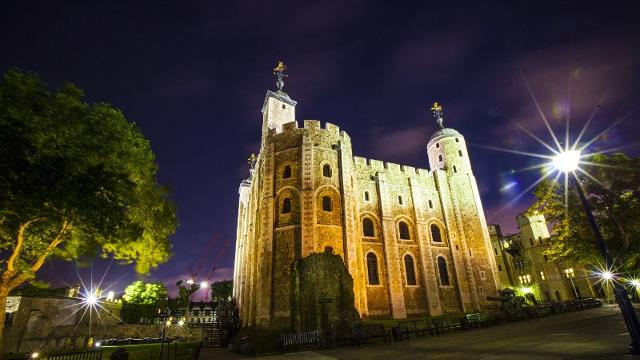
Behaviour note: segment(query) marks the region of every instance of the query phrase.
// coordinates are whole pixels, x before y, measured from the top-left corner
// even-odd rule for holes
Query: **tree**
[[[166,304],[167,294],[168,294],[166,286],[164,284],[156,282],[152,283],[147,283],[137,280],[125,288],[125,292],[122,298],[129,303],[141,305],[159,305]]]
[[[179,291],[178,296],[179,308],[185,309],[184,318],[187,323],[189,318],[189,309],[190,305],[191,297],[200,287],[198,283],[191,281],[183,282],[183,280],[176,281],[176,285]]]
[[[212,299],[220,301],[221,300],[226,300],[232,296],[233,288],[233,283],[230,279],[218,282],[214,282],[211,287],[211,295]]]
[[[588,198],[608,248],[616,262],[617,271],[634,271],[640,267],[640,242],[636,239],[640,238],[640,158],[630,158],[620,152],[612,155],[595,155],[587,161],[597,165],[581,165],[585,172],[591,175],[593,179],[579,172],[577,174]],[[575,189],[575,184],[569,183],[569,192],[565,195],[564,186],[552,181],[544,181],[538,185],[534,193],[536,201],[527,211],[531,214],[540,212],[553,227],[553,235],[545,254],[555,260],[568,260],[586,264],[603,264],[603,259],[596,247],[593,234]]]
[[[90,256],[112,257],[124,263],[134,263],[137,273],[145,273],[170,257],[169,235],[173,234],[177,225],[174,206],[168,198],[168,191],[157,183],[157,166],[150,145],[135,124],[128,121],[120,111],[105,103],[89,104],[83,101],[83,92],[73,85],[67,84],[53,90],[34,74],[9,69],[0,85],[0,235],[0,335],[3,328],[7,293],[23,283],[32,280],[45,261],[54,256],[69,260]]]
[[[160,312],[167,307],[167,289],[165,285],[161,283],[146,283],[142,281],[136,281],[125,288],[125,292],[123,298],[124,301],[121,314],[122,319],[127,323],[138,322],[142,319],[146,321],[151,320]]]

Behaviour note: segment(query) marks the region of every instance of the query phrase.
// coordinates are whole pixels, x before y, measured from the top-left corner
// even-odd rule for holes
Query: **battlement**
[[[427,177],[431,174],[428,169],[415,168],[415,167],[377,160],[354,156],[353,159],[355,167],[360,168],[367,167],[375,171],[384,171],[389,174],[413,177]]]
[[[340,130],[338,126],[328,122],[326,122],[323,129],[322,124],[319,120],[303,120],[303,128],[300,128],[297,121],[286,123],[282,125],[282,132],[276,133],[276,129],[269,129],[269,136],[273,136],[282,134],[299,129],[308,130],[321,131],[325,131],[333,137],[340,138],[346,141],[350,141],[350,137],[344,130]]]

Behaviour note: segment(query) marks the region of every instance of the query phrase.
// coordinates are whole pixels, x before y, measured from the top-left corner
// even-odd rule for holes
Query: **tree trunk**
[[[5,343],[4,334],[4,330],[6,311],[7,300],[8,294],[10,290],[6,284],[0,283],[0,359],[4,359],[4,341]]]

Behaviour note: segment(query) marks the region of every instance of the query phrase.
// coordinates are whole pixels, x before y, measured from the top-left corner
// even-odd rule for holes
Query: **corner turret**
[[[435,117],[440,129],[433,134],[428,143],[427,148],[428,157],[431,170],[441,169],[451,174],[467,174],[471,173],[471,168],[465,140],[463,136],[454,129],[443,127],[443,119],[442,106],[436,102],[432,109]]]

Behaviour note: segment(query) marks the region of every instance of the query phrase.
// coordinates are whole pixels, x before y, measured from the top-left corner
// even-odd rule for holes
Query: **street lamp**
[[[596,244],[604,259],[605,269],[603,273],[603,277],[607,276],[609,280],[613,279],[613,274],[609,271],[612,269],[613,261],[605,244],[599,228],[592,213],[590,205],[585,196],[581,185],[575,173],[579,165],[581,154],[579,150],[569,150],[560,152],[552,158],[552,163],[555,168],[569,176],[575,184],[581,203],[584,209],[595,237]],[[619,282],[613,281],[613,288],[615,296],[631,338],[630,350],[632,354],[640,354],[640,326],[637,315],[629,299],[627,291]]]

